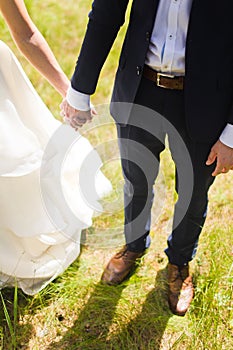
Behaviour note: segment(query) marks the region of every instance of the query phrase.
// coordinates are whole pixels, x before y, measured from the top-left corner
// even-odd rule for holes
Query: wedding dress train
[[[26,294],[35,294],[65,270],[77,257],[80,251],[80,237],[82,229],[91,225],[93,213],[93,207],[81,197],[77,178],[86,156],[94,150],[88,140],[80,136],[68,154],[64,163],[61,180],[64,197],[74,216],[80,218],[74,223],[81,222],[78,226],[73,225],[72,230],[64,231],[64,227],[70,226],[69,219],[66,214],[67,208],[63,213],[63,206],[56,202],[56,187],[53,186],[56,175],[51,174],[51,168],[46,182],[41,189],[41,166],[46,146],[62,124],[54,118],[39,97],[26,76],[16,58],[9,48],[2,42],[0,42],[0,195],[0,287],[18,285]],[[97,199],[111,191],[111,184],[99,170],[94,180],[96,185]],[[52,220],[44,199],[42,191],[56,210],[57,220]],[[76,134],[68,125],[63,127]],[[49,158],[57,159],[55,154]],[[94,158],[99,161],[97,153]]]

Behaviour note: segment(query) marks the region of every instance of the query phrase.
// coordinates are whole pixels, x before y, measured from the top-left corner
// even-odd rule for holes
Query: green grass
[[[87,244],[83,248],[80,256],[63,274],[38,294],[33,297],[26,296],[21,290],[6,288],[1,291],[2,300],[0,304],[0,349],[9,350],[14,348],[24,350],[92,350],[166,350],[170,349],[185,350],[228,350],[233,348],[233,258],[233,229],[232,218],[233,212],[232,173],[225,176],[219,176],[211,190],[209,215],[201,237],[198,253],[191,266],[194,276],[196,293],[191,309],[184,318],[171,315],[167,305],[166,258],[163,250],[166,245],[169,223],[173,208],[174,196],[173,188],[174,182],[174,170],[167,150],[162,158],[164,176],[160,179],[160,186],[166,186],[166,194],[164,206],[158,221],[153,226],[151,247],[140,263],[134,275],[119,287],[101,286],[100,279],[103,267],[115,250],[109,246],[101,249],[101,240],[98,235],[99,231],[122,223],[122,212],[116,215],[97,218],[94,222],[94,228],[87,230]],[[27,0],[27,4],[32,17],[50,44],[67,75],[71,76],[81,43],[81,39],[84,32],[91,0],[59,0],[31,1]],[[4,22],[0,20],[1,37],[15,52],[40,95],[56,117],[59,117],[58,106],[61,98],[49,85],[26,61],[15,48]],[[93,100],[97,104],[108,103],[111,91],[117,58],[119,54],[123,29],[103,70],[98,88]],[[115,189],[121,178],[119,165],[115,163],[114,168],[106,167],[105,171],[112,181]],[[115,137],[115,130],[106,127],[99,135],[89,135],[94,143],[101,139]]]
[[[17,285],[15,288],[14,298],[13,309],[13,321],[11,320],[11,316],[10,316],[4,299],[0,291],[0,295],[3,308],[5,319],[7,323],[8,328],[10,333],[11,341],[11,345],[14,350],[16,349],[16,340],[15,333],[16,335],[17,317],[18,304],[17,291]]]

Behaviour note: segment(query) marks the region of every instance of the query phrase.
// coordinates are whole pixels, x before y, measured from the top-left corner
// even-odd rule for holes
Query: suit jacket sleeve
[[[125,14],[129,0],[95,0],[92,5],[92,9],[89,15],[89,21],[84,39],[74,73],[71,80],[71,86],[76,90],[89,95],[94,93],[95,91],[99,75],[102,67],[106,59],[115,39],[120,28],[123,24],[125,20]]]

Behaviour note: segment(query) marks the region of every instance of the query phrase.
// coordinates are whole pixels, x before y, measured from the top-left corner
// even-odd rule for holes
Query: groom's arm
[[[125,20],[125,13],[129,0],[95,0],[92,5],[92,10],[89,15],[89,21],[84,39],[74,73],[71,80],[71,87],[76,90],[89,95],[95,92],[96,87],[100,72],[105,61],[109,53],[115,39],[120,28],[123,24]]]
[[[65,114],[69,118],[78,114],[80,110],[85,111],[90,110],[90,100],[89,96],[95,92],[96,87],[101,70],[121,26],[124,24],[126,11],[129,0],[95,0],[92,5],[92,9],[89,15],[89,20],[86,33],[71,81],[71,85],[68,91],[66,100],[61,104],[62,114]],[[85,123],[81,122],[77,127],[78,127]],[[90,113],[85,114],[90,118]]]

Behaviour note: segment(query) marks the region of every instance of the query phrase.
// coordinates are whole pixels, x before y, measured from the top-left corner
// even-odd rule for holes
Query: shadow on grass
[[[140,311],[134,319],[127,315],[121,314],[118,321],[116,311],[117,306],[124,288],[128,287],[128,282],[116,287],[107,286],[100,283],[96,285],[87,303],[79,315],[73,326],[63,337],[60,341],[49,345],[45,350],[104,350],[102,349],[111,350],[138,350],[151,349],[155,350],[159,349],[162,337],[166,328],[167,322],[172,315],[168,309],[167,302],[167,292],[166,269],[158,271],[155,283],[154,288],[150,291]],[[114,330],[110,329],[114,322]],[[140,283],[140,279],[137,279],[137,283]],[[140,300],[138,304],[141,308]]]
[[[64,336],[59,342],[53,343],[46,348],[47,350],[76,349],[103,349],[103,343],[106,338],[115,313],[115,310],[122,292],[126,285],[122,285],[114,287],[104,285],[100,282],[96,284],[96,285],[87,303],[79,315],[73,326]],[[97,347],[99,342],[100,347]]]
[[[132,350],[160,350],[161,341],[169,319],[172,315],[168,308],[167,297],[167,268],[164,269],[157,272],[154,288],[148,294],[141,311],[133,320],[110,340],[109,345],[112,344],[112,347],[106,347],[106,349],[123,350],[129,349]]]

